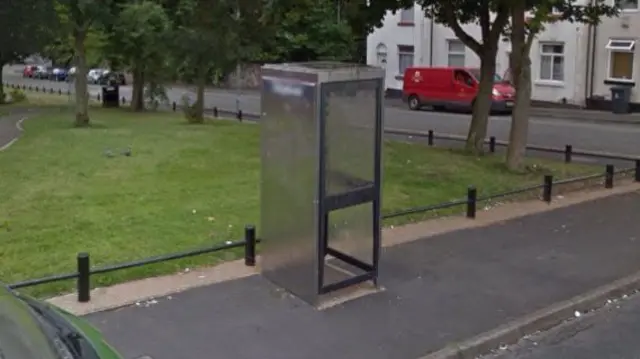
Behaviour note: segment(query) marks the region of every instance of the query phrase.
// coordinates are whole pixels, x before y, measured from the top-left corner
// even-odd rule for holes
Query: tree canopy
[[[509,20],[511,0],[420,0],[419,2],[428,17],[451,28],[456,36],[481,59],[481,77],[477,95],[473,102],[473,112],[472,119],[467,137],[466,147],[467,151],[478,154],[482,153],[484,149],[484,143],[487,132],[493,87],[493,80],[496,70],[496,58],[500,38]],[[481,37],[477,39],[463,29],[463,24],[479,24]]]
[[[511,21],[505,29],[505,34],[509,37],[512,49],[510,59],[510,74],[516,89],[516,95],[512,117],[506,161],[508,167],[513,170],[519,169],[522,165],[527,143],[529,112],[532,92],[530,51],[537,34],[544,30],[546,24],[562,21],[596,24],[600,22],[602,17],[617,16],[618,8],[609,5],[603,0],[597,0],[585,5],[577,4],[570,0],[514,0],[511,4]]]
[[[57,20],[52,2],[43,2],[35,0],[8,1],[0,9],[0,68],[9,63],[21,60],[30,55],[41,52],[48,42],[52,40],[52,29],[56,29],[57,25]],[[5,95],[0,85],[0,104],[5,101]],[[2,83],[2,75],[0,72],[0,84]]]

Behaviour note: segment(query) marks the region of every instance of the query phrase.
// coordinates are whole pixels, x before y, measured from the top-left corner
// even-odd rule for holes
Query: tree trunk
[[[526,152],[528,136],[528,132],[530,105],[532,91],[531,76],[531,61],[529,56],[523,56],[518,77],[518,84],[512,117],[506,160],[507,167],[512,170],[517,170],[521,169]]]
[[[466,142],[466,150],[475,154],[482,154],[484,151],[484,143],[487,133],[488,124],[492,100],[492,94],[494,82],[494,78],[496,71],[496,58],[497,50],[486,47],[481,58],[481,77],[477,96],[474,101],[472,118]]]
[[[526,152],[526,148],[528,136],[528,126],[530,103],[532,90],[531,86],[531,63],[529,52],[534,34],[526,35],[526,25],[524,21],[526,8],[523,0],[516,0],[512,5],[512,32],[511,37],[512,49],[510,59],[510,66],[516,91],[516,95],[512,117],[506,160],[507,167],[512,170],[517,170],[521,169]]]
[[[78,127],[84,127],[89,126],[90,122],[88,107],[89,96],[88,92],[87,75],[88,71],[86,61],[85,41],[87,33],[87,29],[74,31],[74,44],[76,68],[75,83],[75,96],[76,102],[75,125]]]
[[[138,112],[143,111],[145,107],[144,104],[144,97],[145,77],[143,71],[139,65],[134,65],[133,74],[132,94],[131,107],[132,110]]]
[[[205,89],[207,81],[207,72],[205,66],[201,66],[198,70],[197,86],[196,93],[196,100],[193,106],[193,123],[204,123],[204,99]]]

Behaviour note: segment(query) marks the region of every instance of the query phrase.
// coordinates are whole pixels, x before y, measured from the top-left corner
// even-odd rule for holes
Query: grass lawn
[[[16,144],[0,155],[1,179],[0,184],[0,279],[7,283],[74,270],[76,252],[90,252],[93,265],[112,264],[241,238],[243,225],[257,222],[259,217],[259,127],[220,120],[199,126],[185,124],[180,116],[168,113],[131,114],[125,111],[93,109],[92,114],[93,127],[85,129],[72,128],[73,111],[60,111],[27,120],[23,125],[26,132]],[[447,150],[429,148],[414,144],[389,142],[385,148],[384,212],[458,199],[464,196],[468,185],[476,185],[482,195],[542,182],[543,172],[550,171],[559,178],[592,172],[592,167],[539,160],[534,161],[542,169],[533,173],[517,174],[507,172],[497,157],[474,158]],[[237,251],[160,264],[94,277],[94,284],[106,285],[134,278],[155,275],[238,257],[241,253]],[[32,288],[31,293],[40,295],[69,290],[71,282]],[[120,155],[130,145],[133,156]],[[403,220],[416,220],[430,215],[424,215]]]

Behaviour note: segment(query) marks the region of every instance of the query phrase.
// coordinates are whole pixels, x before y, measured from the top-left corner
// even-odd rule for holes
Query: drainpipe
[[[598,25],[590,24],[588,25],[587,44],[586,54],[587,56],[587,64],[585,74],[585,78],[587,86],[585,86],[585,107],[587,107],[588,99],[592,97],[594,92],[595,67],[597,47],[597,35]],[[594,4],[594,0],[590,0],[588,4],[592,5]]]
[[[589,91],[588,98],[592,98],[594,93],[595,67],[597,48],[598,30],[599,24],[594,24],[596,25],[592,25],[593,29],[591,41],[592,44],[591,49],[591,53],[588,55],[591,57],[590,66],[590,72]],[[590,0],[590,4],[595,4],[596,0]]]
[[[598,29],[599,25],[595,24],[597,25],[593,25],[592,43],[591,52],[591,58],[590,79],[589,90],[589,97],[592,97],[594,93],[595,68],[596,53],[597,49]]]
[[[425,35],[424,37],[424,35],[426,18],[423,16],[421,18],[419,32],[418,40],[420,45],[420,52],[419,65],[423,67],[424,61],[424,51],[425,49],[423,48]]]
[[[586,60],[585,73],[585,82],[584,91],[585,107],[587,107],[587,101],[589,97],[590,76],[591,70],[591,65],[592,59],[591,52],[592,46],[592,42],[593,24],[588,24],[587,39]]]
[[[432,67],[434,64],[434,58],[433,54],[434,44],[433,45],[434,39],[434,20],[430,18],[430,23],[429,44],[429,65]]]

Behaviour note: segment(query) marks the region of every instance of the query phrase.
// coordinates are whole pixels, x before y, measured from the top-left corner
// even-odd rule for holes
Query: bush
[[[146,104],[146,107],[153,110],[157,110],[160,105],[169,106],[169,99],[165,87],[159,84],[153,83],[149,83],[145,88],[144,92],[144,96]]]
[[[180,107],[186,120],[190,123],[197,123],[201,122],[198,117],[196,111],[194,102],[189,94],[183,94],[181,97],[181,105]]]
[[[26,101],[27,97],[25,93],[22,90],[18,89],[12,89],[9,94],[10,100],[13,103],[18,103]]]

